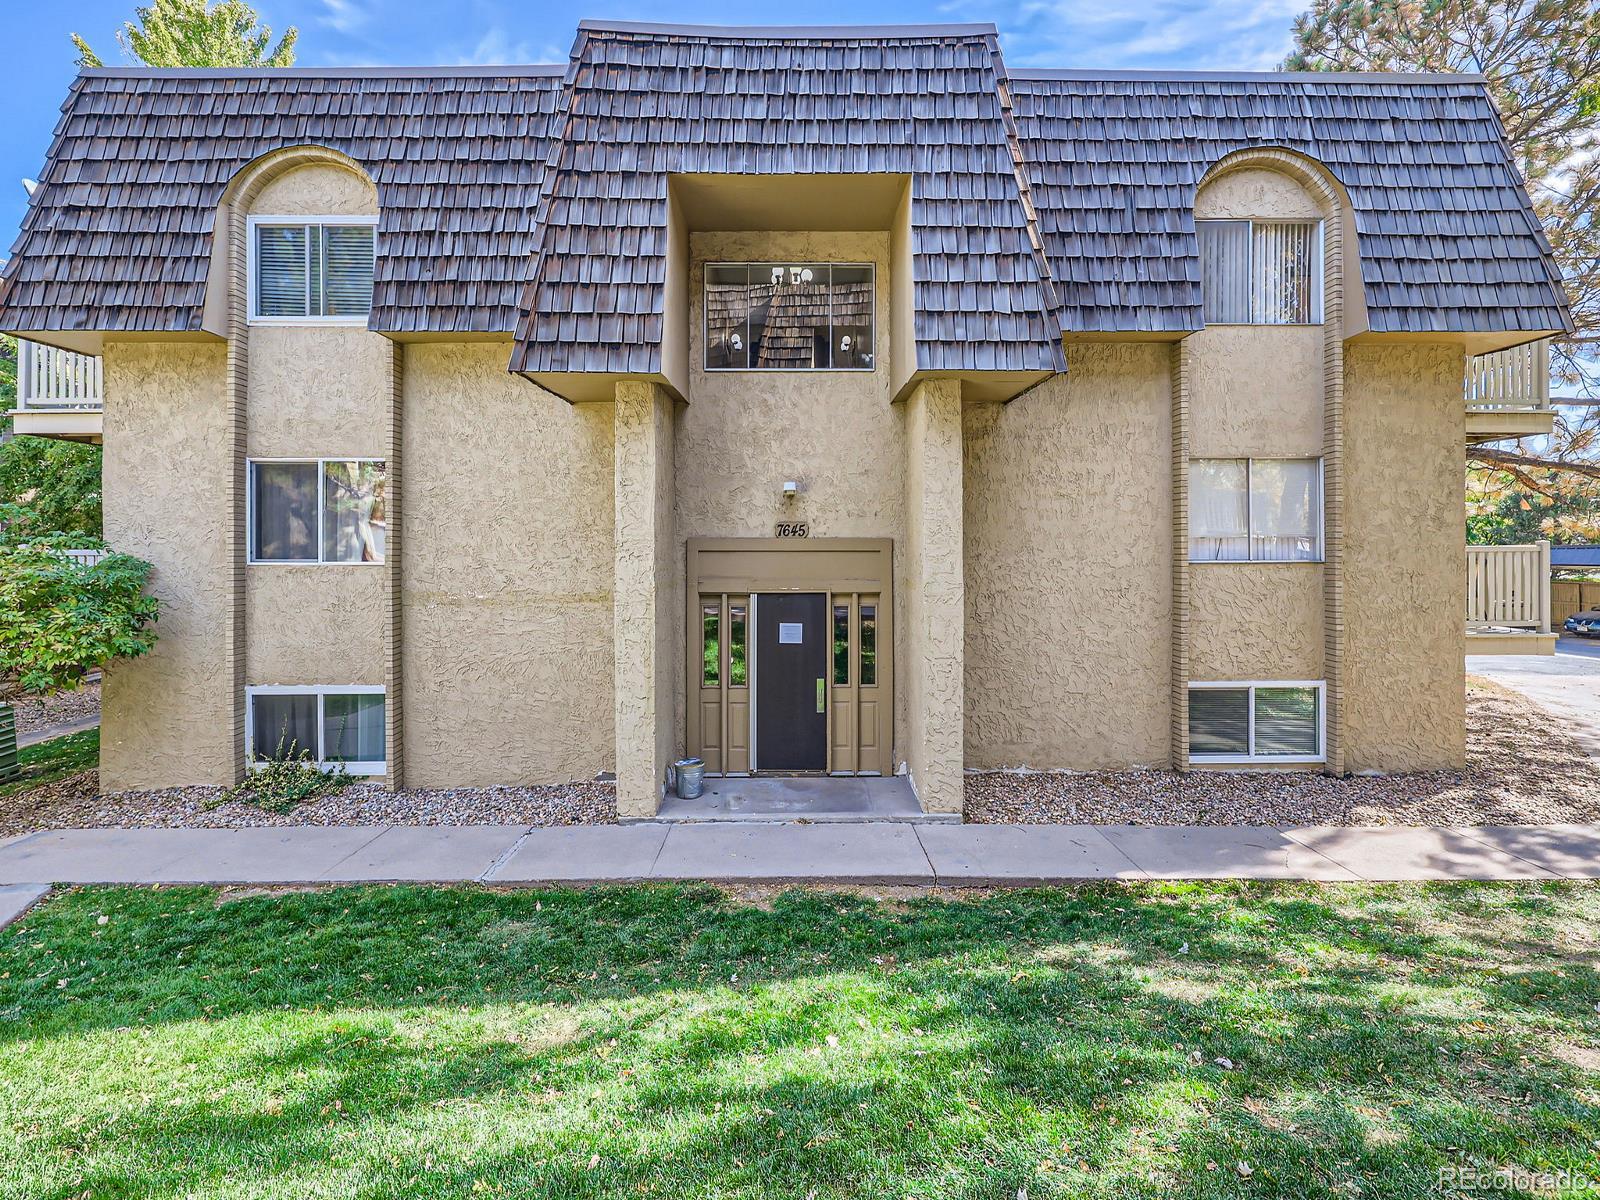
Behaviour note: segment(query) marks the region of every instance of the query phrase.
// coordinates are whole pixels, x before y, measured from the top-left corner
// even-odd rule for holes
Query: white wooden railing
[[[1494,628],[1523,629],[1550,633],[1550,542],[1541,541],[1531,545],[1491,546],[1469,545],[1467,551],[1466,624],[1469,630]]]
[[[95,411],[103,408],[102,367],[100,357],[80,354],[18,339],[17,411]]]
[[[111,552],[107,550],[95,549],[67,549],[60,552],[63,556],[72,560],[83,566],[93,566],[107,557]]]
[[[1485,412],[1508,411],[1543,411],[1549,409],[1549,339],[1542,340],[1505,350],[1468,357],[1464,383],[1467,410]]]

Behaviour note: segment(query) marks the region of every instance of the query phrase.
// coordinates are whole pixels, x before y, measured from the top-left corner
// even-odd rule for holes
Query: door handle
[[[825,713],[825,678],[818,678],[816,681],[816,711],[819,715]]]

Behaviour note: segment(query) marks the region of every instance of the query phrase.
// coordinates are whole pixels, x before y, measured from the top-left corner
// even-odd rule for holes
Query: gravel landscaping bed
[[[1203,825],[1444,825],[1537,824],[1600,821],[1600,761],[1588,757],[1562,730],[1560,723],[1522,696],[1483,679],[1471,678],[1467,690],[1467,770],[1339,779],[1310,772],[1174,772],[1160,769],[1093,773],[983,772],[966,778],[966,820],[973,823]]]
[[[135,827],[185,827],[230,828],[299,825],[455,825],[488,824],[543,826],[616,823],[615,786],[608,782],[576,782],[557,785],[463,789],[417,789],[392,792],[375,785],[358,784],[298,806],[288,813],[274,813],[240,801],[221,801],[223,788],[196,787],[99,795],[97,772],[89,771],[58,782],[0,798],[0,837],[50,828]]]
[[[17,699],[11,703],[15,713],[18,735],[26,735],[47,728],[98,716],[100,712],[100,684],[95,682],[71,691],[41,698],[32,697]]]

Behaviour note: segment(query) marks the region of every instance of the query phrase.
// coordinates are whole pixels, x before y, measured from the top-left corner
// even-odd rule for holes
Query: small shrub
[[[249,771],[244,780],[227,791],[216,803],[239,799],[273,813],[288,813],[301,803],[337,792],[351,781],[341,765],[325,768],[317,765],[308,749],[301,749],[296,742],[285,743],[281,738],[273,758]]]

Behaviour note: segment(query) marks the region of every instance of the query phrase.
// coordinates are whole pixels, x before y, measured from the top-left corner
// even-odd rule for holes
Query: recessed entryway
[[[707,780],[702,796],[691,801],[668,796],[654,819],[661,822],[680,823],[736,821],[761,822],[864,822],[903,821],[959,823],[959,814],[924,814],[905,777],[850,777],[781,776],[775,777],[728,777]]]
[[[804,772],[835,775],[889,775],[893,773],[892,608],[892,543],[887,539],[690,539],[687,550],[687,750],[705,761],[708,776]]]

